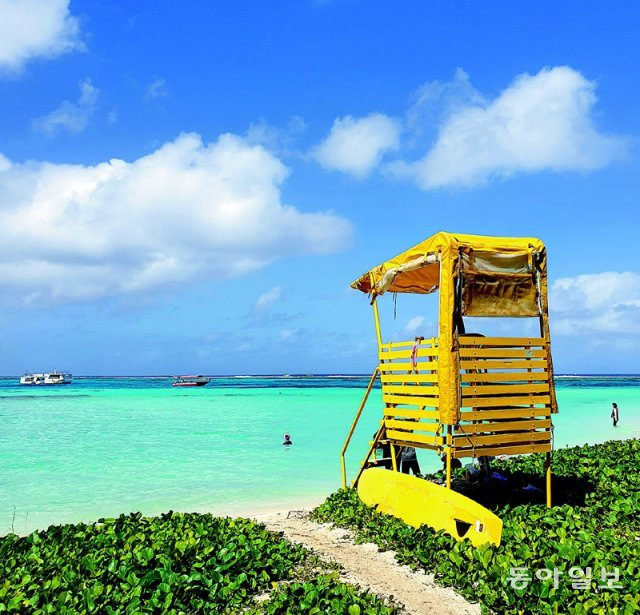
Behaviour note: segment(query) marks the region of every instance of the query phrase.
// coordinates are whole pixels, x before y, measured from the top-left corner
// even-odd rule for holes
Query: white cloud
[[[264,119],[255,123],[251,123],[245,135],[245,140],[250,144],[263,146],[271,151],[283,156],[290,156],[295,154],[294,146],[299,136],[306,131],[307,125],[303,118],[295,115],[289,118],[286,127],[282,128],[270,124]]]
[[[632,272],[605,272],[596,274],[585,274],[570,278],[562,278],[555,281],[550,290],[550,304],[553,332],[564,335],[607,334],[640,334],[640,274]]]
[[[154,78],[154,80],[150,82],[146,89],[146,93],[145,95],[147,99],[152,99],[161,97],[165,97],[168,95],[168,91],[166,81],[164,78]]]
[[[627,144],[623,138],[599,132],[592,121],[592,111],[597,99],[595,95],[596,84],[571,67],[544,68],[536,75],[522,74],[493,100],[485,100],[470,85],[465,73],[457,73],[455,86],[427,88],[420,96],[408,121],[415,126],[415,113],[439,96],[450,96],[455,104],[449,104],[450,111],[439,127],[435,143],[422,159],[414,163],[397,163],[388,167],[393,174],[411,177],[423,190],[447,186],[471,186],[483,183],[495,176],[505,177],[521,172],[532,172],[544,170],[565,171],[588,171],[602,167],[625,154]],[[462,92],[468,99],[465,104],[461,104],[459,96]]]
[[[488,102],[471,84],[468,74],[464,70],[457,68],[453,80],[444,82],[434,81],[423,84],[411,95],[411,105],[406,114],[406,128],[411,142],[430,140],[434,142],[439,126],[456,112],[473,105],[485,106]]]
[[[11,295],[38,301],[69,301],[146,292],[202,279],[225,279],[262,268],[281,256],[334,252],[343,248],[353,232],[350,223],[330,212],[304,213],[282,202],[280,188],[289,170],[265,148],[249,145],[237,136],[226,134],[206,146],[197,134],[184,134],[149,154],[131,162],[115,159],[92,166],[39,162],[13,163],[0,155],[0,283]]]
[[[253,311],[263,311],[269,308],[280,298],[281,294],[281,286],[276,286],[267,292],[260,295],[253,307]]]
[[[285,341],[290,340],[296,336],[298,332],[299,331],[292,329],[283,329],[278,332],[278,334],[281,340]]]
[[[400,124],[395,120],[379,113],[374,113],[362,118],[355,118],[348,116],[336,119],[327,138],[313,150],[313,156],[324,167],[331,170],[338,170],[358,178],[364,178],[379,164],[383,154],[388,151],[398,149],[400,134]]]
[[[79,38],[80,30],[78,20],[69,13],[69,0],[0,0],[0,70],[11,72],[19,71],[29,60],[39,57],[54,57],[70,51],[84,48]]]
[[[87,78],[79,84],[80,90],[80,95],[76,103],[65,100],[53,111],[41,117],[34,120],[32,124],[34,129],[45,134],[50,135],[54,134],[59,131],[65,130],[73,134],[77,134],[83,131],[86,127],[95,110],[99,92],[99,90],[92,85],[91,80]]]
[[[414,336],[420,331],[424,329],[425,319],[423,316],[415,316],[409,320],[407,324],[404,329],[404,333],[410,336]]]

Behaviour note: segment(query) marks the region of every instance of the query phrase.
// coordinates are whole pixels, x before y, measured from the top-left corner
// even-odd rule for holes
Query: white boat
[[[72,374],[55,370],[48,373],[25,373],[20,379],[20,385],[49,385],[72,384]]]
[[[190,375],[186,376],[175,376],[173,379],[172,386],[177,387],[183,387],[206,386],[210,382],[210,378],[199,375]]]

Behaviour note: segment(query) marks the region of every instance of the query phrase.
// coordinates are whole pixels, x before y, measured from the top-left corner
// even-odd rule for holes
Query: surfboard
[[[425,524],[436,530],[443,530],[458,540],[469,539],[475,547],[489,542],[499,547],[503,525],[501,519],[492,512],[466,496],[426,480],[398,472],[380,468],[372,468],[364,471],[359,480],[357,489],[360,499],[369,506],[376,506],[380,512],[396,516],[415,528]]]

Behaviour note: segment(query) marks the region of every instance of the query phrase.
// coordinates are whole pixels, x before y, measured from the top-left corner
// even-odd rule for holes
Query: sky
[[[635,2],[530,2],[302,0],[271,2],[0,0],[0,375],[64,368],[78,375],[337,373],[371,373],[376,363],[374,326],[367,296],[348,287],[363,272],[440,230],[476,234],[540,237],[548,250],[552,347],[558,373],[640,373],[640,270],[638,254],[640,189],[640,5]],[[400,340],[437,333],[437,296],[400,296],[379,299],[384,340]],[[478,319],[466,329],[489,334],[533,334],[535,321]]]

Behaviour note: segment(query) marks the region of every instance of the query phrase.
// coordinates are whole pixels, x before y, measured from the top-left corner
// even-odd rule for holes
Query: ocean
[[[90,521],[138,510],[150,516],[168,510],[210,512],[219,515],[251,514],[307,506],[318,502],[341,485],[339,453],[368,381],[368,376],[242,376],[214,378],[205,388],[172,388],[169,377],[76,378],[73,384],[54,387],[20,387],[17,377],[0,379],[0,535],[12,531],[24,533],[56,523]],[[554,417],[556,447],[640,436],[640,376],[559,376],[556,387],[560,413]],[[352,478],[380,419],[380,389],[373,390],[347,456],[347,471]],[[434,452],[418,451],[422,471],[432,471],[441,466]],[[612,401],[620,407],[620,423],[614,429],[609,418]],[[293,446],[281,446],[284,432],[290,432]]]

